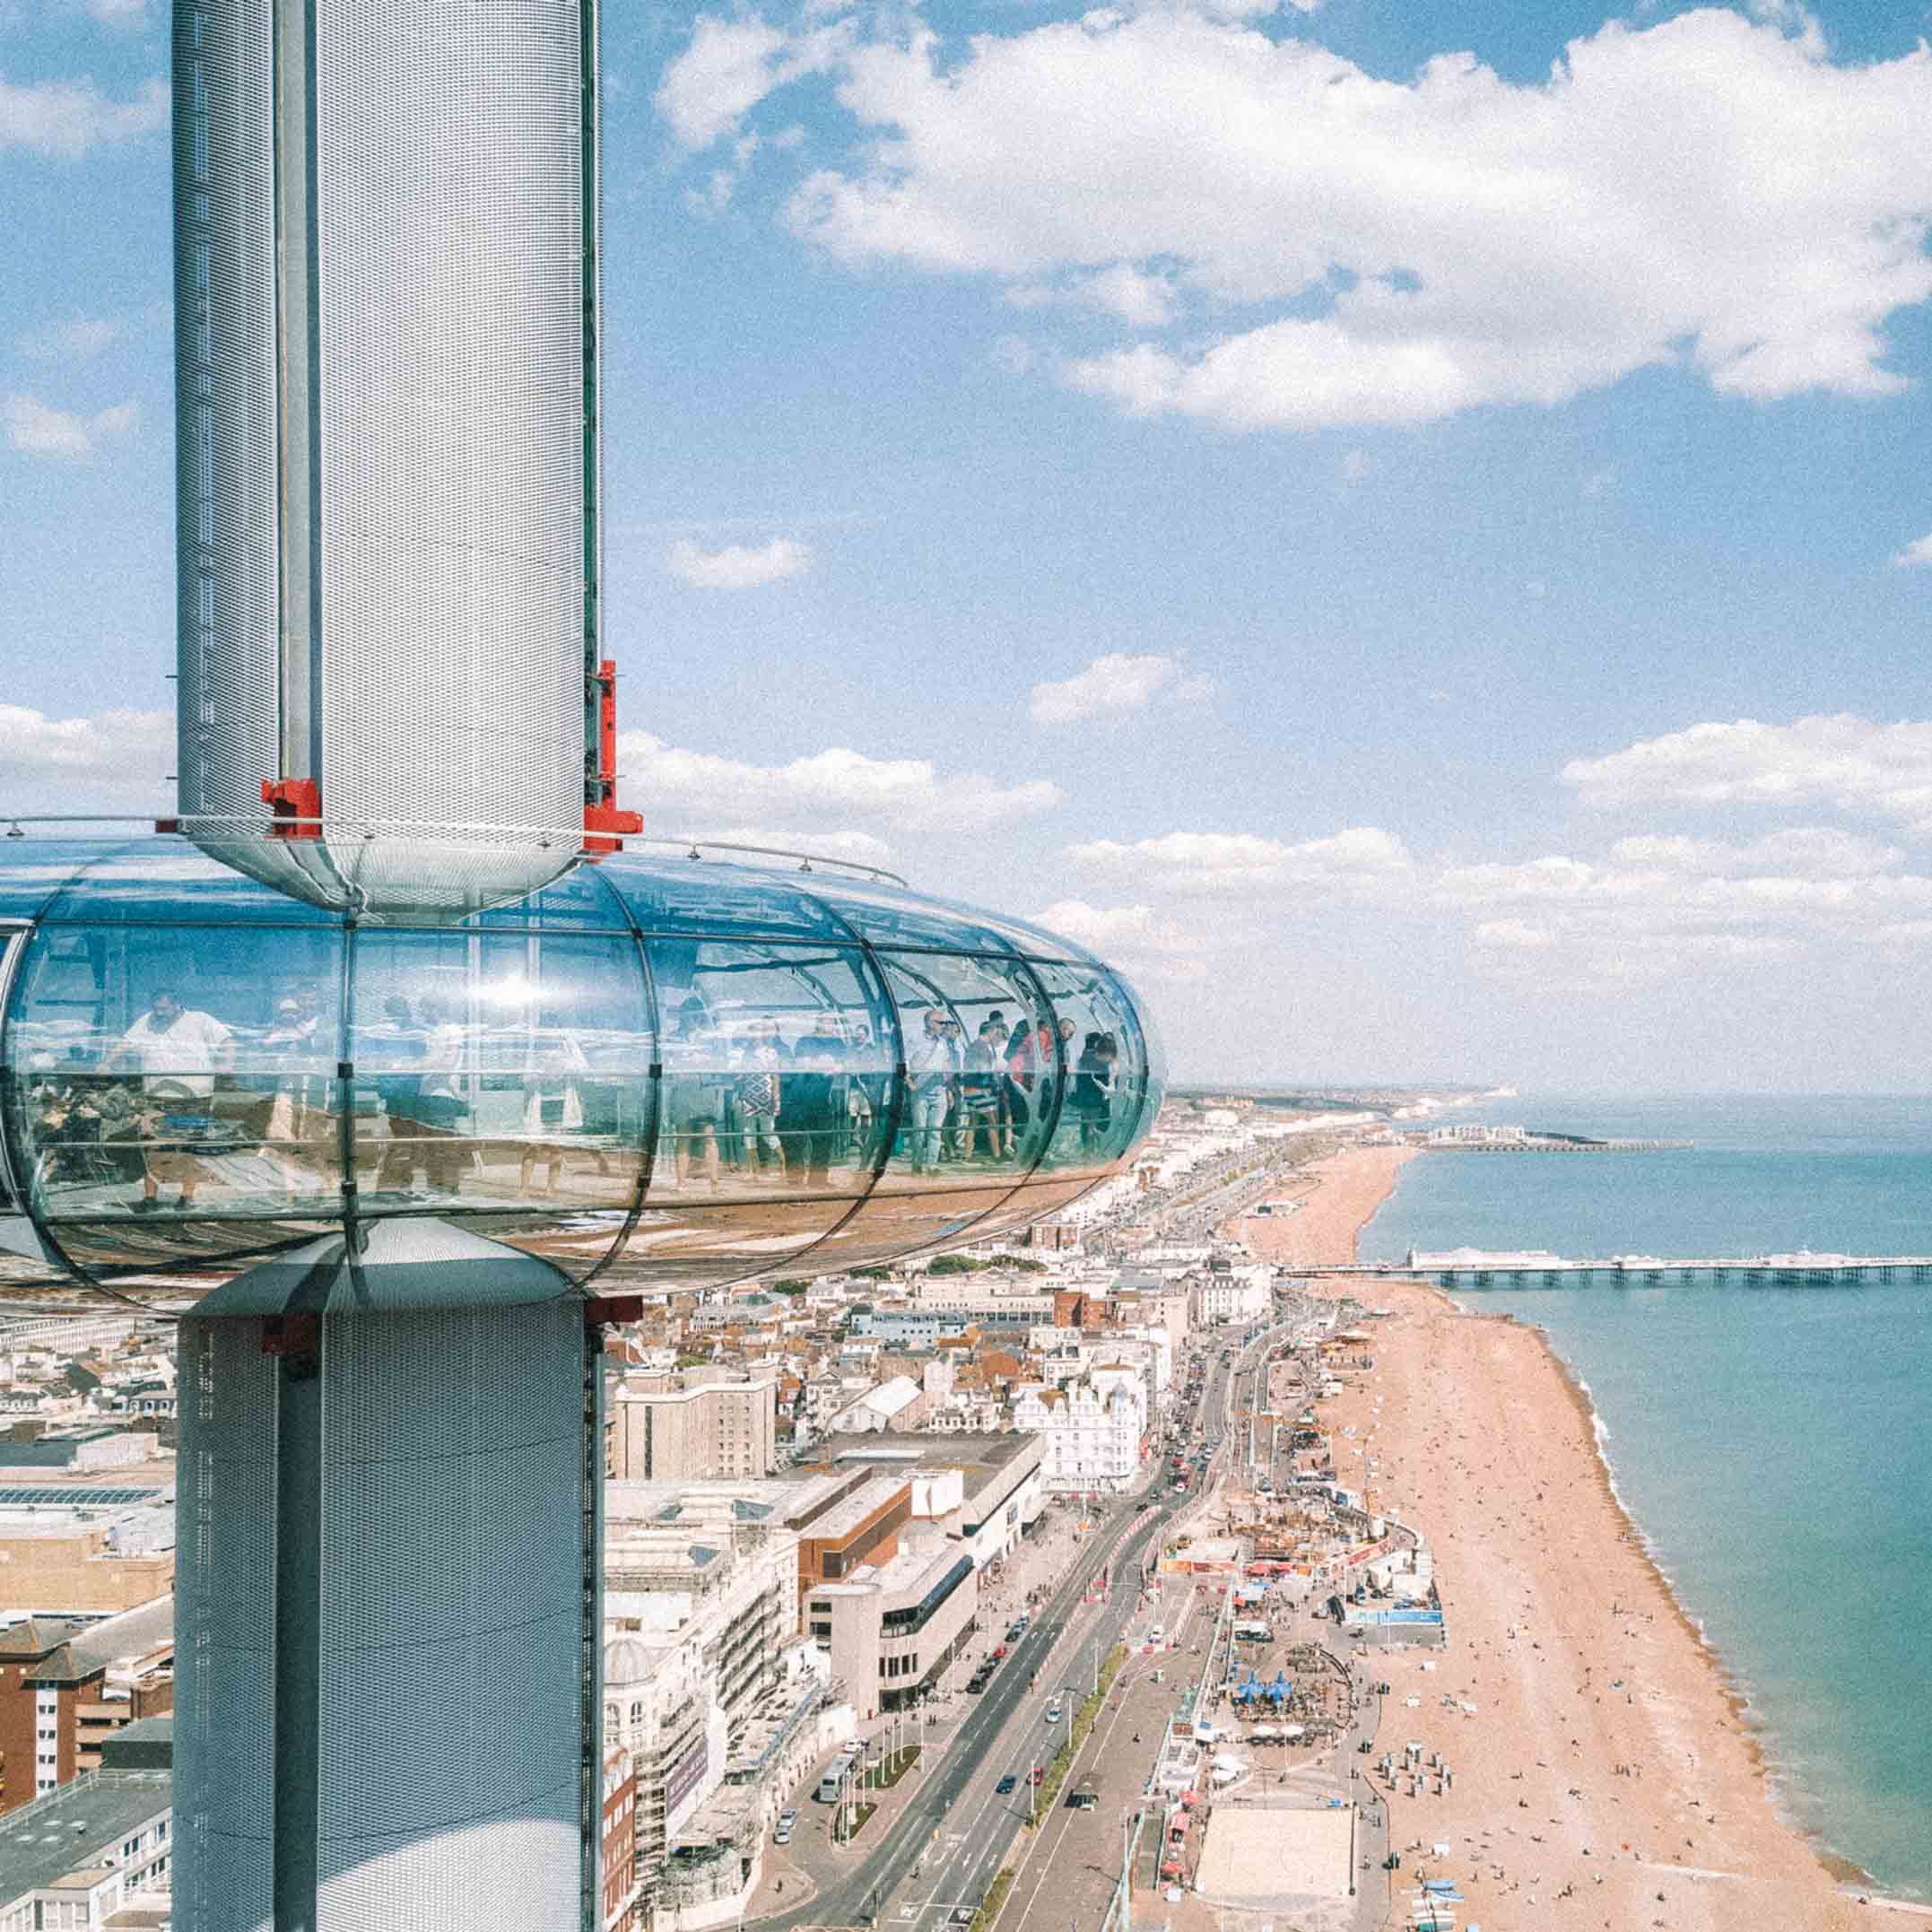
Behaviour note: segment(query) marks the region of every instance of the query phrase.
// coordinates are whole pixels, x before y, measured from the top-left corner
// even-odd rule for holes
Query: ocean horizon
[[[1686,1612],[1704,1632],[1756,1725],[1784,1812],[1895,1895],[1932,1901],[1932,1659],[1913,1614],[1932,1572],[1932,1283],[1768,1284],[1667,1282],[1638,1285],[1457,1288],[1458,1301],[1539,1325],[1589,1395],[1614,1485]],[[1545,1249],[1565,1257],[1932,1254],[1932,1095],[1794,1095],[1627,1098],[1526,1092],[1449,1116],[1597,1136],[1692,1141],[1690,1149],[1630,1154],[1425,1154],[1409,1162],[1359,1243],[1363,1259],[1400,1261],[1413,1249]]]

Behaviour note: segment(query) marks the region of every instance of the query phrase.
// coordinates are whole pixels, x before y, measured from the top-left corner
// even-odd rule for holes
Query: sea
[[[1455,1289],[1466,1304],[1537,1324],[1588,1389],[1614,1484],[1686,1611],[1705,1631],[1759,1728],[1783,1811],[1893,1895],[1932,1902],[1932,1281],[1825,1285],[1666,1284]],[[1545,1249],[1567,1258],[1751,1256],[1797,1252],[1932,1256],[1932,1097],[1591,1098],[1527,1093],[1443,1116],[1595,1136],[1690,1141],[1690,1149],[1618,1154],[1428,1153],[1410,1162],[1361,1242],[1363,1259],[1401,1260],[1411,1249]]]

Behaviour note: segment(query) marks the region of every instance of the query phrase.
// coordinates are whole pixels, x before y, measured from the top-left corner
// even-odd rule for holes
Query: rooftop
[[[0,1910],[34,1890],[49,1887],[76,1867],[94,1864],[102,1852],[118,1853],[119,1843],[152,1820],[170,1809],[172,1778],[168,1771],[104,1771],[81,1777],[0,1818]]]

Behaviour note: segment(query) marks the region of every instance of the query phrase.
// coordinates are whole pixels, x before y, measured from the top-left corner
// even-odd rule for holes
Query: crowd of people
[[[444,995],[390,996],[357,1033],[349,1075],[318,988],[298,984],[276,995],[269,1024],[231,1023],[158,986],[142,1014],[101,1051],[79,1048],[34,1068],[31,1088],[42,1185],[139,1187],[135,1214],[194,1210],[199,1187],[238,1153],[257,1157],[247,1190],[295,1197],[338,1188],[346,1156],[369,1192],[411,1199],[457,1195],[485,1143],[509,1144],[518,1162],[518,1194],[561,1194],[566,1155],[579,1150],[606,1174],[611,1152],[642,1131],[648,1077],[635,1046],[621,1068],[595,1070],[578,1031],[526,1023],[482,1031]],[[865,1016],[825,1007],[779,1018],[709,1004],[695,991],[677,1002],[657,1054],[662,1067],[656,1186],[723,1188],[728,1176],[805,1189],[830,1188],[834,1166],[856,1172],[883,1167],[894,1152],[916,1175],[961,1164],[1030,1165],[1052,1130],[1084,1156],[1103,1149],[1113,1117],[1119,1051],[1114,1033],[992,1007],[974,1023],[938,1003],[905,1013],[905,1092],[895,1096],[889,1049]],[[613,1085],[632,1091],[628,1107],[605,1095]]]

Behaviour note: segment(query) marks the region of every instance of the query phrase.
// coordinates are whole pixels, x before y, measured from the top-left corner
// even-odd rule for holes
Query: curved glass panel
[[[974,909],[907,892],[887,885],[831,875],[814,875],[811,891],[874,945],[887,948],[930,947],[948,952],[982,952],[1006,955],[1016,949],[998,921]],[[1052,949],[1057,957],[1064,950],[1057,945]]]
[[[466,923],[469,927],[484,929],[630,931],[632,924],[624,899],[603,875],[603,862],[581,866],[524,898],[474,915]]]
[[[602,880],[622,898],[639,928],[648,933],[706,935],[725,937],[739,935],[805,936],[849,941],[851,935],[814,896],[792,883],[790,875],[709,860],[648,859],[628,853],[604,859],[597,867]]]
[[[920,1180],[952,1185],[976,1166],[1019,1179],[1033,1167],[1053,1124],[1052,1016],[1041,1001],[1033,969],[1014,959],[968,954],[881,953],[878,957],[897,1005],[903,1031],[906,1083],[896,1144],[882,1187],[898,1190]]]
[[[37,917],[54,896],[61,891],[84,864],[100,855],[102,847],[96,844],[23,837],[0,839],[0,920],[30,920]]]
[[[6,1035],[9,1104],[15,1168],[39,1214],[50,1223],[100,1220],[146,1223],[161,1215],[172,1223],[164,1240],[149,1228],[130,1243],[103,1242],[133,1262],[187,1253],[217,1254],[265,1236],[226,1234],[211,1223],[340,1215],[342,1148],[335,1077],[341,930],[200,926],[103,927],[47,924],[31,936],[22,961]]]
[[[896,1049],[889,1005],[875,972],[857,947],[656,938],[646,941],[663,1020],[664,1115],[649,1198],[654,1207],[671,1197],[696,1201],[720,1195],[757,1196],[786,1191],[849,1198],[866,1192],[881,1158]]]
[[[748,1200],[721,1205],[647,1207],[603,1281],[607,1287],[631,1281],[643,1284],[688,1284],[709,1287],[757,1276],[786,1274],[796,1265],[851,1213],[850,1202],[822,1198]],[[835,1265],[812,1259],[807,1271],[822,1272]]]
[[[1145,1044],[1131,1001],[1121,984],[1103,967],[1041,964],[1034,968],[1054,1007],[1059,1055],[1057,1120],[1041,1165],[1056,1169],[1105,1167],[1118,1159],[1136,1137],[1148,1092]]]
[[[840,1273],[858,1266],[875,1266],[933,1245],[955,1245],[971,1240],[1015,1190],[1013,1177],[989,1173],[981,1177],[958,1176],[949,1188],[916,1192],[877,1190],[809,1257],[807,1272],[814,1275]]]
[[[160,836],[117,846],[95,847],[87,860],[47,904],[41,917],[48,922],[162,922],[185,925],[261,925],[326,926],[339,923],[338,916],[243,875],[184,839]]]
[[[418,1212],[626,1213],[638,1196],[649,1123],[650,1069],[657,1054],[640,958],[633,938],[526,931],[395,932],[362,929],[354,936],[350,1110],[360,1208],[371,1214]]]

